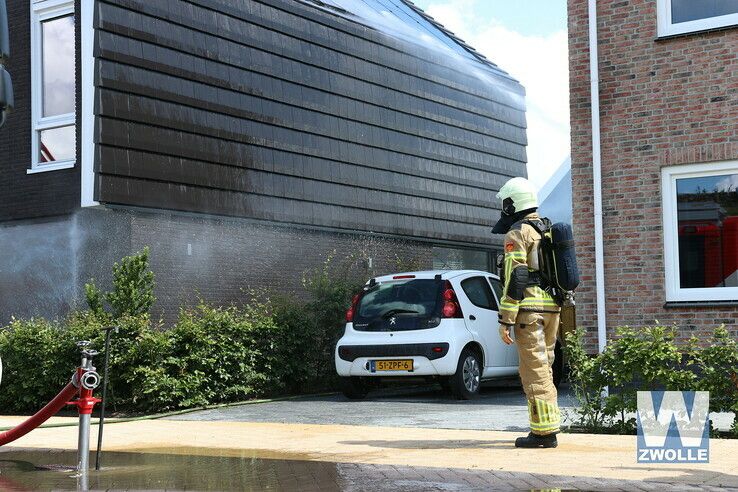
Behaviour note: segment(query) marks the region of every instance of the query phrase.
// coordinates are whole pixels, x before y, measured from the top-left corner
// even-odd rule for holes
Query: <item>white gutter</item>
[[[94,133],[95,121],[94,106],[95,90],[94,69],[95,65],[94,50],[95,35],[94,22],[94,0],[81,0],[80,26],[81,34],[81,47],[80,51],[81,61],[81,115],[80,119],[81,125],[81,207],[95,206],[99,204],[94,198],[94,165],[95,155]]]
[[[595,263],[596,297],[598,337],[598,350],[601,354],[607,343],[606,334],[606,321],[604,267],[604,249],[603,232],[602,199],[600,116],[599,81],[598,67],[597,22],[596,0],[588,0],[588,10],[590,70],[592,155],[594,211]]]

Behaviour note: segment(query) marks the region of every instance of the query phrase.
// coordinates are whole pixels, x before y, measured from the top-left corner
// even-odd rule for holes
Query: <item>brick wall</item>
[[[641,326],[658,322],[681,327],[681,335],[704,334],[723,322],[735,331],[738,318],[738,307],[664,307],[665,300],[661,200],[661,167],[670,165],[738,159],[738,28],[657,40],[656,0],[600,1],[598,5],[598,31],[602,148],[602,177],[606,297],[608,330],[624,325]],[[591,125],[587,9],[586,0],[568,0],[574,224],[582,278],[578,296],[579,323],[588,330],[591,347],[596,345]]]
[[[430,243],[398,240],[369,234],[351,234],[257,223],[240,219],[209,217],[162,211],[153,212],[127,209],[96,208],[82,210],[67,216],[44,220],[18,221],[0,226],[0,293],[13,295],[0,295],[0,324],[8,322],[11,316],[24,317],[36,316],[59,317],[76,307],[84,307],[83,285],[91,279],[106,290],[110,287],[112,264],[121,258],[147,246],[151,247],[151,267],[156,276],[154,315],[170,322],[176,319],[180,306],[193,306],[201,299],[219,305],[238,304],[249,298],[250,289],[264,289],[284,295],[307,298],[302,285],[303,272],[321,268],[327,258],[332,256],[331,271],[337,275],[342,273],[361,283],[373,276],[409,269],[429,269],[432,265],[432,247]]]
[[[282,294],[305,299],[306,293],[302,286],[303,273],[321,268],[328,257],[332,257],[330,270],[339,276],[343,271],[352,279],[362,283],[372,276],[394,272],[408,267],[428,269],[432,266],[431,244],[413,241],[407,242],[364,234],[347,234],[292,227],[261,225],[236,219],[205,218],[192,215],[153,213],[135,213],[130,216],[131,251],[136,251],[148,245],[151,249],[151,266],[157,277],[156,295],[159,299],[156,308],[165,318],[172,319],[181,305],[193,305],[199,298],[219,304],[239,303],[248,297],[249,289],[265,289]],[[373,267],[367,266],[369,257]]]
[[[0,163],[2,167],[0,174],[0,221],[63,214],[68,213],[79,207],[80,197],[80,178],[79,165],[71,169],[27,175],[26,171],[31,168],[31,110],[30,9],[28,0],[7,0],[11,49],[11,58],[6,67],[13,80],[15,101],[15,108],[7,123],[0,131]],[[79,39],[77,39],[77,72],[79,75]],[[80,95],[78,89],[77,102],[79,107]],[[77,13],[79,10],[79,0],[76,1]],[[79,37],[79,28],[75,36]]]

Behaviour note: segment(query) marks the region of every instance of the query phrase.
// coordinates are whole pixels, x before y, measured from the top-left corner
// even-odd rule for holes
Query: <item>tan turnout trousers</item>
[[[550,313],[524,312],[520,311],[516,319],[517,322],[514,329],[515,340],[519,356],[519,372],[522,384],[527,400],[531,430],[534,434],[545,435],[559,431],[560,419],[560,413],[557,402],[557,390],[553,383],[552,365],[554,360],[554,350],[559,324],[559,313]]]

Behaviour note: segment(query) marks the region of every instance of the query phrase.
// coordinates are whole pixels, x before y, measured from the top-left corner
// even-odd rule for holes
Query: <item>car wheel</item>
[[[481,385],[482,366],[479,354],[474,350],[467,348],[462,351],[459,360],[456,373],[449,379],[452,394],[458,399],[468,400],[478,397]]]
[[[556,388],[559,388],[561,382],[563,378],[564,368],[564,362],[563,351],[560,342],[557,340],[554,351],[554,360],[552,368],[553,376],[553,382]]]
[[[341,377],[341,391],[348,399],[357,400],[364,399],[369,392],[369,385],[361,377]]]

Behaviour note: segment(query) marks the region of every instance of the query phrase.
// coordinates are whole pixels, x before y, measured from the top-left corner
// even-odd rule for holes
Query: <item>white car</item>
[[[517,376],[518,372],[518,356],[516,345],[506,346],[498,335],[498,305],[502,290],[499,277],[488,272],[468,270],[438,271],[401,273],[374,278],[354,298],[346,316],[345,334],[337,343],[335,353],[336,371],[341,378],[344,395],[352,399],[364,398],[373,384],[387,377],[423,377],[437,380],[459,399],[471,399],[478,395],[482,380]]]

